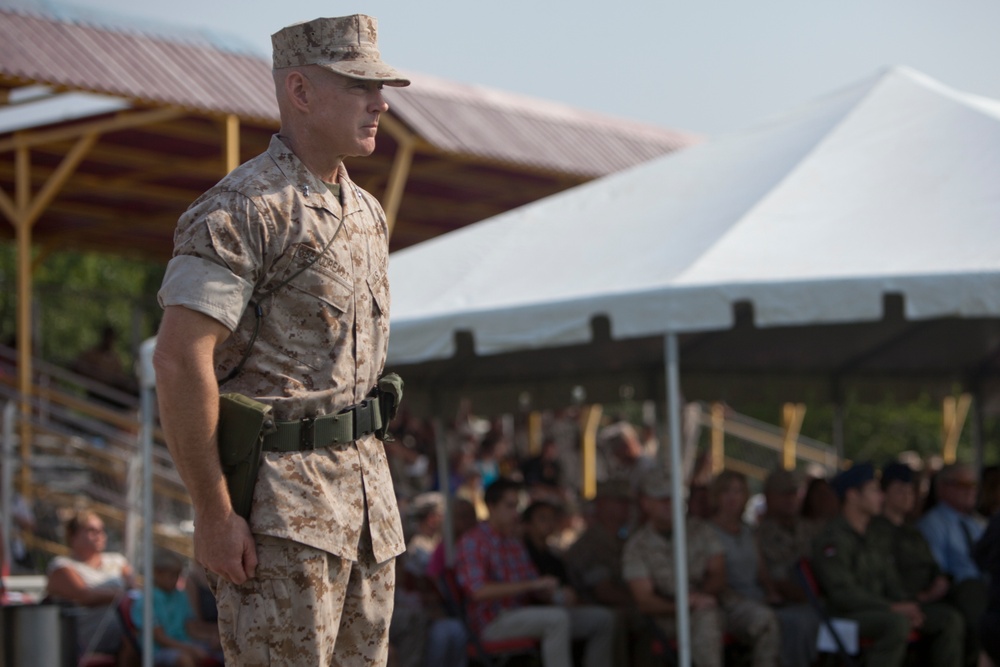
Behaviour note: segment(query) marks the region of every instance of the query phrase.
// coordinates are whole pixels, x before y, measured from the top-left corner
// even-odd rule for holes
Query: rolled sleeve
[[[157,297],[162,308],[179,305],[204,314],[220,322],[231,331],[235,330],[255,287],[246,280],[232,273],[228,268],[196,256],[182,255],[170,259],[162,285]]]

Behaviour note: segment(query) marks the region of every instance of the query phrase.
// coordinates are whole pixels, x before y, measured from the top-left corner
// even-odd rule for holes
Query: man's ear
[[[303,75],[300,71],[293,70],[286,76],[284,84],[286,96],[292,106],[297,110],[301,112],[308,112],[309,108],[309,103],[313,93],[310,80]]]

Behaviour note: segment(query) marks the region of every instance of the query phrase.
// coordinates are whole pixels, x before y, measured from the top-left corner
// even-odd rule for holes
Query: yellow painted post
[[[528,443],[529,455],[534,456],[539,455],[541,451],[542,433],[542,414],[538,411],[531,411],[528,416]]]
[[[953,464],[957,457],[957,448],[961,433],[965,423],[972,400],[971,394],[963,393],[957,400],[953,397],[946,397],[943,402],[942,441],[942,459],[945,464]]]
[[[225,128],[225,145],[224,149],[226,174],[230,172],[239,166],[241,150],[240,141],[240,119],[238,115],[232,114],[226,115]]]
[[[31,226],[26,217],[29,208],[31,193],[29,148],[20,145],[15,152],[15,205],[17,217],[14,221],[17,239],[17,291],[18,295],[17,310],[18,387],[21,396],[19,432],[21,463],[19,478],[20,493],[27,501],[31,500],[31,478],[30,459],[32,435],[30,422],[31,412],[32,347],[31,332],[32,279],[31,268]]]
[[[596,494],[596,447],[597,433],[600,423],[603,410],[602,405],[594,404],[585,407],[581,415],[581,430],[582,494],[585,499],[592,499]]]
[[[724,448],[725,432],[725,406],[720,402],[714,402],[711,407],[711,450],[710,454],[711,470],[714,477],[725,469],[725,452]]]
[[[782,465],[785,470],[794,470],[796,466],[796,453],[797,441],[806,410],[806,406],[801,403],[784,403],[783,408],[783,421],[784,435],[782,447]]]
[[[414,154],[415,142],[410,134],[397,136],[398,145],[389,176],[383,203],[387,221],[388,230],[390,239],[397,219]]]

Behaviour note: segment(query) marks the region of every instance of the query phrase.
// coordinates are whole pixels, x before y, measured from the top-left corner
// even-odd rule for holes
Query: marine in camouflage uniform
[[[349,442],[309,442],[316,449],[264,452],[248,524],[232,511],[221,474],[216,441],[218,378],[225,378],[250,353],[239,373],[220,387],[271,405],[277,422],[295,422],[335,414],[366,399],[383,371],[389,331],[388,230],[379,202],[350,181],[341,157],[371,153],[379,114],[387,110],[380,86],[409,84],[378,58],[375,19],[357,15],[290,26],[272,36],[282,129],[263,154],[240,166],[195,202],[179,221],[172,258],[158,298],[166,310],[157,346],[156,362],[161,413],[171,451],[195,503],[195,555],[208,568],[218,604],[220,630],[227,662],[243,666],[276,665],[385,664],[395,576],[394,558],[406,548],[383,445],[370,433]]]
[[[943,667],[961,664],[962,656],[963,621],[958,613],[941,603],[919,604],[906,595],[895,568],[885,531],[871,529],[870,520],[881,510],[882,496],[870,465],[860,464],[837,476],[832,484],[844,503],[841,515],[832,519],[816,540],[813,567],[832,615],[858,621],[860,636],[874,640],[872,646],[865,651],[866,665],[891,667],[903,664],[910,630],[917,629],[929,644],[928,659],[931,667]]]

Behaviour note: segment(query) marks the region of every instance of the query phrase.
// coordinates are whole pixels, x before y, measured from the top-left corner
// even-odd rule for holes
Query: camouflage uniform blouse
[[[625,581],[648,578],[652,579],[656,594],[672,600],[676,594],[676,577],[674,567],[674,548],[672,536],[667,536],[657,532],[648,521],[626,542],[623,555],[623,577]],[[688,521],[686,538],[689,587],[697,589],[704,578],[710,557],[723,553],[722,544],[712,529],[703,521]]]
[[[387,227],[381,207],[375,199],[352,183],[342,165],[339,175],[341,197],[334,195],[275,135],[265,153],[240,166],[196,201],[178,222],[173,259],[169,263],[159,297],[162,306],[179,305],[206,314],[234,332],[216,351],[216,376],[225,377],[241,360],[255,325],[254,302],[264,311],[259,335],[241,373],[220,390],[241,393],[271,405],[279,422],[335,413],[366,398],[384,368],[389,328],[389,291],[387,277]],[[366,506],[375,557],[380,563],[404,551],[402,531],[384,448],[371,434],[351,444],[333,446],[309,452],[266,453],[258,476],[250,522],[253,533],[291,539],[355,561]],[[260,297],[309,264],[307,268],[272,294]],[[310,263],[333,238],[332,244],[314,263]]]

